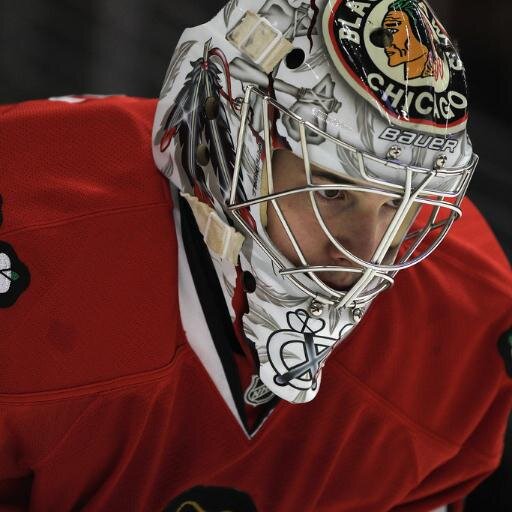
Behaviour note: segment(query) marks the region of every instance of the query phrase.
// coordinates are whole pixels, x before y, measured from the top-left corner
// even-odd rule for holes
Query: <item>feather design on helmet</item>
[[[209,119],[205,126],[205,136],[210,148],[211,163],[218,177],[223,199],[227,199],[229,195],[229,189],[235,162],[235,152],[226,111],[220,97],[221,96],[228,102],[230,108],[234,108],[234,102],[231,95],[231,82],[228,62],[223,53],[217,47],[208,51],[209,61],[209,78],[205,84],[205,93],[208,98],[214,98],[218,105],[218,111],[213,119]],[[212,59],[219,60],[225,73],[227,84],[227,94],[222,88],[219,78],[220,72]],[[242,174],[239,174],[239,179],[237,185],[237,196],[240,201],[246,201],[246,196],[242,182]]]
[[[235,151],[224,102],[228,103],[230,109],[234,104],[231,94],[229,67],[224,54],[217,48],[210,48],[211,39],[205,44],[203,57],[191,62],[192,69],[186,77],[185,82],[163,123],[159,149],[164,152],[178,133],[181,149],[181,162],[190,184],[201,199],[213,204],[214,198],[206,182],[205,172],[198,161],[198,148],[204,141],[209,147],[209,162],[216,176],[222,197],[216,199],[224,201],[229,197],[230,188],[235,159]],[[241,176],[237,188],[238,198],[244,201],[246,196],[242,186]],[[227,92],[224,91],[219,77],[223,71],[226,76]],[[220,61],[221,68],[213,60]],[[206,162],[200,162],[206,168]]]

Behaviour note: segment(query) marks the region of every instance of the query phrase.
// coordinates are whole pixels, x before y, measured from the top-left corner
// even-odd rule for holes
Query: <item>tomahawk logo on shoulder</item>
[[[385,113],[393,118],[396,124],[425,131],[444,134],[460,130],[467,120],[466,110],[468,105],[465,93],[466,87],[463,65],[445,30],[425,2],[414,0],[375,0],[366,2],[339,0],[324,12],[323,28],[327,47],[336,66],[340,72],[362,96],[377,102]],[[353,58],[354,53],[360,54],[358,59]]]

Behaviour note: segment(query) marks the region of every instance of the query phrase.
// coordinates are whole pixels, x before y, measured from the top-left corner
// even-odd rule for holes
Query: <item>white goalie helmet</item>
[[[245,335],[258,354],[261,380],[275,394],[291,402],[307,402],[317,394],[326,358],[362,318],[374,298],[392,284],[396,273],[423,260],[437,247],[461,213],[460,206],[478,159],[466,134],[467,94],[464,68],[454,45],[427,3],[419,0],[307,0],[231,0],[210,22],[184,31],[172,58],[157,107],[153,136],[155,162],[190,204],[210,252],[233,319],[237,314],[231,305],[237,270],[253,275],[255,287],[247,291],[248,312],[242,317]],[[350,224],[350,202],[364,198],[374,198],[388,209],[377,239],[365,252],[352,239],[366,236],[364,221]]]

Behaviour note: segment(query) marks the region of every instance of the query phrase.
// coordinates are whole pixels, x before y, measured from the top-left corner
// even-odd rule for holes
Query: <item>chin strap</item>
[[[231,226],[225,223],[211,207],[198,200],[198,198],[187,193],[180,192],[180,195],[187,201],[191,208],[197,223],[198,227],[209,250],[222,260],[226,259],[235,266],[238,261],[238,256],[245,238]]]

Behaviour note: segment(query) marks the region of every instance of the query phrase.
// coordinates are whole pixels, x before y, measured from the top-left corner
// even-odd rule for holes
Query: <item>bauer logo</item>
[[[365,98],[375,103],[404,128],[419,129],[433,133],[453,133],[461,130],[465,125],[467,117],[467,94],[464,67],[446,32],[426,3],[415,0],[374,0],[362,1],[336,0],[327,4],[323,20],[323,32],[327,47],[334,63],[341,74],[354,89]]]
[[[445,137],[436,137],[431,135],[399,130],[399,129],[388,127],[380,134],[379,138],[383,140],[401,143],[401,144],[410,145],[421,148],[426,148],[439,151],[449,151],[453,153],[459,144],[458,140]]]

